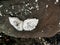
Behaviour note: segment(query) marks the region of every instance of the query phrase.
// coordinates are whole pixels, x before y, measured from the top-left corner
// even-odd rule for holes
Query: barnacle
[[[32,18],[34,19],[27,19],[23,21],[22,21],[15,17],[9,17],[9,21],[11,25],[19,31],[23,31],[23,29],[26,31],[30,31],[36,28],[36,27],[38,23],[38,19]]]
[[[19,31],[22,31],[23,29],[23,21],[22,21],[15,17],[9,17],[9,21],[11,25]]]
[[[31,19],[26,19],[24,22],[23,27],[25,31],[30,31],[35,29],[37,25],[39,20],[35,18]]]

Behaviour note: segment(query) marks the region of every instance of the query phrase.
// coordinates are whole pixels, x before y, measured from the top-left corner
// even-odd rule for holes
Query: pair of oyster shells
[[[16,17],[9,17],[9,21],[12,26],[17,30],[20,31],[24,31],[22,30],[26,31],[30,31],[36,28],[37,25],[39,20],[35,18],[31,19],[27,19],[23,21],[19,19]]]

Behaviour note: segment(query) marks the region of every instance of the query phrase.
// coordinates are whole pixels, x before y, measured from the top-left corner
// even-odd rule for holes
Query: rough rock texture
[[[59,29],[60,27],[59,27],[59,21],[60,21],[60,2],[58,2],[57,4],[55,4],[56,1],[55,0],[38,0],[38,4],[37,4],[37,2],[36,3],[34,3],[35,0],[30,0],[30,1],[26,0],[25,3],[24,0],[21,0],[20,1],[18,0],[16,1],[16,0],[12,0],[12,1],[1,1],[1,3],[0,3],[1,6],[2,4],[5,5],[2,8],[0,8],[0,10],[2,14],[2,16],[0,16],[0,32],[6,33],[5,34],[9,35],[9,36],[17,37],[17,38],[20,38],[21,37],[21,38],[38,38],[38,37],[51,37],[54,36],[56,33],[59,32]],[[28,18],[36,18],[39,19],[39,22],[36,29],[35,30],[33,30],[30,32],[28,31],[27,33],[26,31],[19,32],[10,25],[8,18],[9,16],[16,17],[20,18],[21,20],[24,20]],[[27,3],[30,3],[30,5],[29,6],[25,6]],[[31,6],[32,8],[30,8]],[[11,7],[13,7],[11,8]],[[14,7],[16,7],[14,8]],[[33,8],[33,7],[35,7]],[[34,3],[34,4],[33,3]],[[36,4],[37,4],[37,5]],[[39,5],[39,6],[38,5]],[[48,5],[48,6],[47,6]],[[36,6],[36,7],[35,6]],[[28,8],[29,7],[29,8]],[[29,10],[28,9],[29,9]],[[28,10],[28,11],[27,11]]]

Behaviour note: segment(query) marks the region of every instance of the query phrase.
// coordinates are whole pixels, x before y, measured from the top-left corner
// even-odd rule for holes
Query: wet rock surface
[[[59,27],[60,29],[59,25],[60,15],[60,4],[59,1],[56,5],[55,2],[57,1],[53,0],[45,0],[47,1],[43,0],[38,0],[36,3],[35,0],[30,0],[24,1],[26,0],[19,0],[21,1],[17,0],[18,1],[14,0],[9,0],[11,1],[7,0],[9,1],[0,1],[1,2],[0,5],[0,32],[2,32],[10,36],[17,37],[18,38],[22,37],[20,38],[32,38],[45,37],[49,37],[54,36],[58,31],[59,33]],[[9,17],[17,17],[22,20],[24,20],[28,18],[35,18],[39,19],[39,23],[36,29],[30,32],[31,31],[25,32],[27,31],[20,31],[22,32],[17,31],[14,27],[10,25],[8,18]]]
[[[8,36],[2,33],[0,33],[0,45],[60,45],[60,33],[59,33],[52,37],[46,38],[42,37],[36,38],[17,38]]]

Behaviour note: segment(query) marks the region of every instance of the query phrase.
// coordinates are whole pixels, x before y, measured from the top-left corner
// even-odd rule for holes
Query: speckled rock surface
[[[24,0],[21,0],[20,1],[18,0],[16,1],[16,0],[12,0],[12,1],[10,0],[10,1],[0,1],[1,3],[0,3],[0,6],[1,8],[0,8],[0,32],[2,32],[10,36],[12,36],[17,38],[38,38],[38,37],[51,37],[54,36],[57,32],[59,32],[59,20],[60,20],[60,2],[58,2],[57,4],[55,3],[56,1],[55,0],[38,0],[38,2],[35,2],[35,0],[26,0],[24,1]],[[18,17],[19,19],[24,20],[28,18],[36,18],[39,19],[39,24],[37,25],[37,28],[31,31],[28,31],[28,32],[27,31],[21,31],[21,32],[18,31],[13,27],[10,24],[8,19],[8,17],[12,16],[11,17]],[[3,6],[1,6],[2,4]],[[28,4],[28,3],[30,3]],[[3,14],[1,15],[1,14]],[[26,5],[27,4],[27,5]],[[29,5],[30,4],[30,5]],[[27,5],[28,5],[28,6]]]

